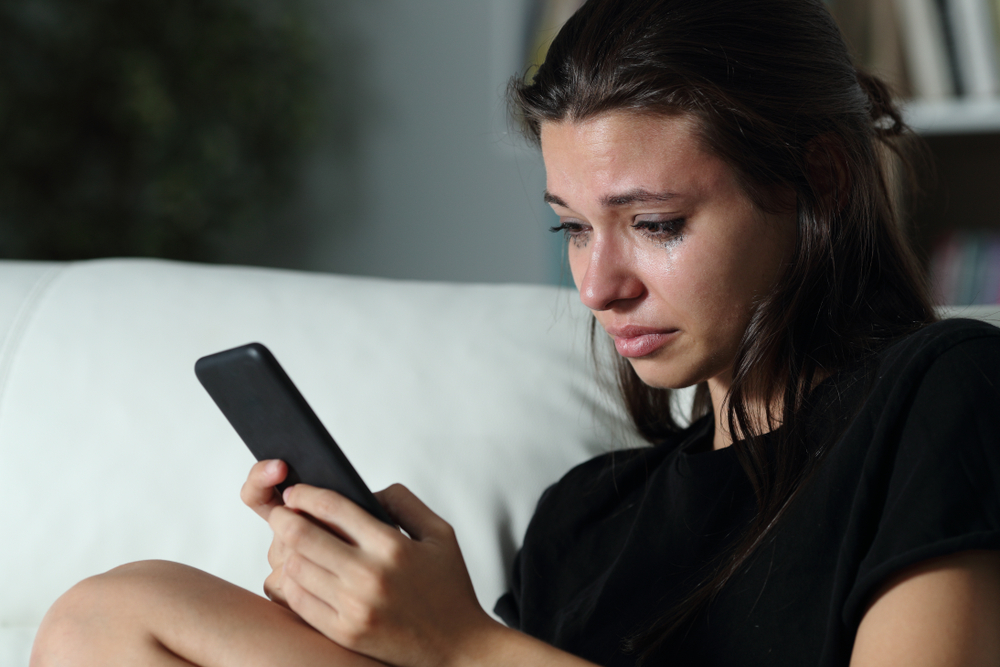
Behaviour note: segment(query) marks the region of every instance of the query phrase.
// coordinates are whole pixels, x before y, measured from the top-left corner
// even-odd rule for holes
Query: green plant
[[[294,0],[253,4],[244,0],[9,0],[0,5],[0,256],[8,258],[71,259],[121,255],[153,256],[195,260],[215,260],[229,239],[269,223],[291,192],[301,162],[321,117],[321,70],[304,5]]]

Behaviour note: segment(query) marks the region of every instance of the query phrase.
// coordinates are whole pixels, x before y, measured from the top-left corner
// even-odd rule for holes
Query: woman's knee
[[[78,583],[57,599],[42,620],[32,648],[31,667],[44,667],[48,665],[80,665],[92,662],[88,657],[100,652],[103,646],[112,642],[119,643],[129,634],[133,635],[126,641],[142,641],[141,615],[136,605],[151,599],[150,590],[174,578],[185,575],[188,567],[164,561],[142,561],[117,567],[105,573],[90,577]]]
[[[93,640],[92,626],[100,615],[100,608],[107,598],[104,575],[99,575],[79,582],[57,599],[44,616],[34,640],[30,662],[31,667],[45,667],[49,665],[80,664],[88,643]]]

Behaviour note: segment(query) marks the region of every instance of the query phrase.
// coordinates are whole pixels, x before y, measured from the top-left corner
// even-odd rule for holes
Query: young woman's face
[[[704,381],[728,387],[736,351],[757,301],[770,290],[795,243],[795,213],[765,214],[752,205],[726,163],[700,148],[692,120],[681,116],[653,116],[614,112],[584,121],[544,122],[541,128],[541,146],[547,173],[546,199],[557,214],[568,238],[568,261],[581,298],[644,382],[655,387],[681,388]]]

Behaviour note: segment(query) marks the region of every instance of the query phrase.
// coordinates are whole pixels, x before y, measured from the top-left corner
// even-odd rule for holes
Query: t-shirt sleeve
[[[515,629],[521,629],[520,614],[520,563],[522,551],[518,550],[513,563],[512,572],[511,589],[499,598],[494,607],[494,613],[501,618],[508,627]]]
[[[1000,384],[1000,336],[988,335],[961,341],[942,352],[927,368],[923,378],[912,388],[898,420],[888,420],[872,447],[884,450],[869,452],[863,474],[878,481],[865,486],[869,511],[880,512],[867,551],[859,565],[855,582],[843,610],[845,622],[852,626],[860,621],[871,596],[888,577],[902,569],[927,559],[973,549],[1000,549]]]

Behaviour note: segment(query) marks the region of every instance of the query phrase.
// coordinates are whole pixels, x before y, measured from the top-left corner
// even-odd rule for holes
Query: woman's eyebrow
[[[637,188],[624,193],[607,195],[603,198],[602,202],[605,207],[611,207],[624,206],[639,203],[651,203],[666,202],[671,200],[678,196],[675,192],[651,192],[641,188]]]
[[[605,195],[602,199],[603,206],[610,208],[625,206],[638,203],[650,203],[667,202],[677,197],[677,193],[669,192],[652,192],[641,188],[637,188],[623,193]],[[542,196],[546,203],[553,204],[567,208],[571,208],[564,200],[546,190]]]
[[[545,203],[557,205],[565,208],[569,208],[568,204],[563,200],[559,197],[551,193],[546,189],[543,194],[543,199]]]

